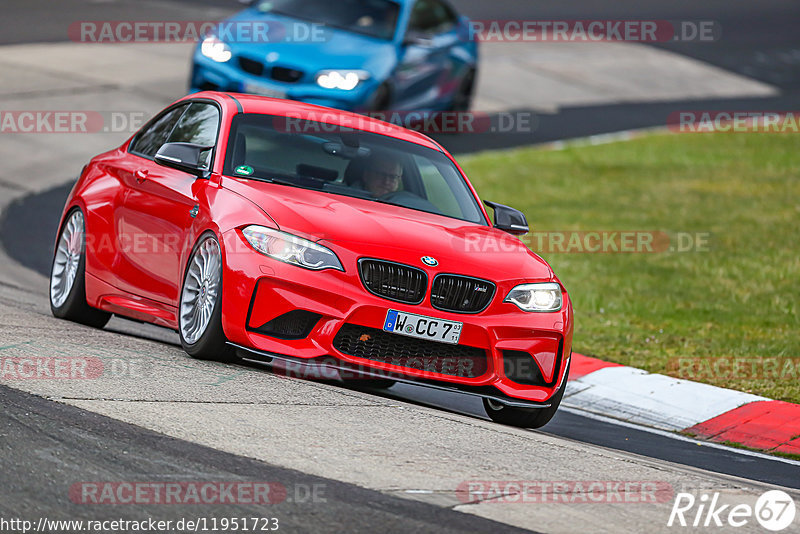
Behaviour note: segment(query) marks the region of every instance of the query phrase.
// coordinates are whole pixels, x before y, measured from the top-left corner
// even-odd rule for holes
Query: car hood
[[[553,279],[553,272],[545,261],[529,250],[515,237],[491,227],[368,200],[275,184],[225,177],[225,187],[249,199],[267,213],[278,225],[281,230],[315,241],[327,243],[332,249],[344,248],[359,256],[367,256],[409,263],[408,257],[414,257],[416,266],[423,267],[421,256],[432,256],[439,262],[438,271],[487,277],[497,280],[515,280],[538,281]],[[246,221],[242,224],[258,224],[258,221]]]
[[[302,39],[302,32],[312,25],[308,22],[270,13],[263,14],[247,9],[222,23],[263,22],[268,25],[267,35],[272,42],[228,42],[234,55],[247,57],[264,61],[268,54],[274,56],[272,63],[310,72],[315,72],[325,69],[360,69],[367,70],[375,77],[382,78],[393,68],[396,61],[396,48],[394,42],[381,40],[334,28],[317,26],[321,39]],[[293,24],[297,24],[299,39],[285,39],[285,34],[291,37]],[[228,28],[237,28],[235,23]]]

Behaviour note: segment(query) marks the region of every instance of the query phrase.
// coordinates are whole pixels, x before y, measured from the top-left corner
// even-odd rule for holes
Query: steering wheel
[[[401,190],[402,191],[397,191],[378,197],[381,200],[396,202],[402,202],[402,200],[407,199],[412,200],[419,197],[407,191]]]
[[[439,214],[442,212],[433,204],[429,201],[411,192],[403,190],[404,191],[398,191],[379,197],[380,200],[390,202],[401,206]]]

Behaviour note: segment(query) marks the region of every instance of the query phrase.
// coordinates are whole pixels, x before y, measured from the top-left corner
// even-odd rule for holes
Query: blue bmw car
[[[249,93],[295,100],[357,112],[396,110],[401,111],[464,111],[469,108],[475,83],[478,53],[477,40],[472,38],[469,21],[443,0],[255,0],[243,11],[219,24],[199,42],[194,54],[190,91],[215,90]]]

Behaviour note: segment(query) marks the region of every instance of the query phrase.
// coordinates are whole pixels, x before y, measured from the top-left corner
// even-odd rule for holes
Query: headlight
[[[208,36],[203,41],[201,45],[201,53],[205,56],[217,62],[224,63],[231,59],[232,55],[230,48],[228,45],[214,36]]]
[[[521,310],[531,312],[549,312],[561,310],[562,304],[562,295],[560,286],[556,283],[538,283],[534,284],[525,284],[519,285],[513,288],[503,302],[510,302],[518,306]]]
[[[316,81],[319,86],[328,89],[339,89],[347,91],[355,89],[360,82],[369,78],[369,73],[362,70],[323,70],[318,73],[316,77]]]
[[[259,252],[274,259],[287,263],[314,270],[333,269],[344,271],[343,267],[334,252],[327,248],[302,238],[280,231],[256,225],[251,225],[242,230],[243,234],[251,246]]]

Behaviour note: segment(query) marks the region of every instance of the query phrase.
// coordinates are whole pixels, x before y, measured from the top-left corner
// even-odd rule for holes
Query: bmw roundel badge
[[[438,265],[438,261],[434,258],[429,256],[425,256],[421,258],[421,260],[424,264],[429,266],[434,267]]]

